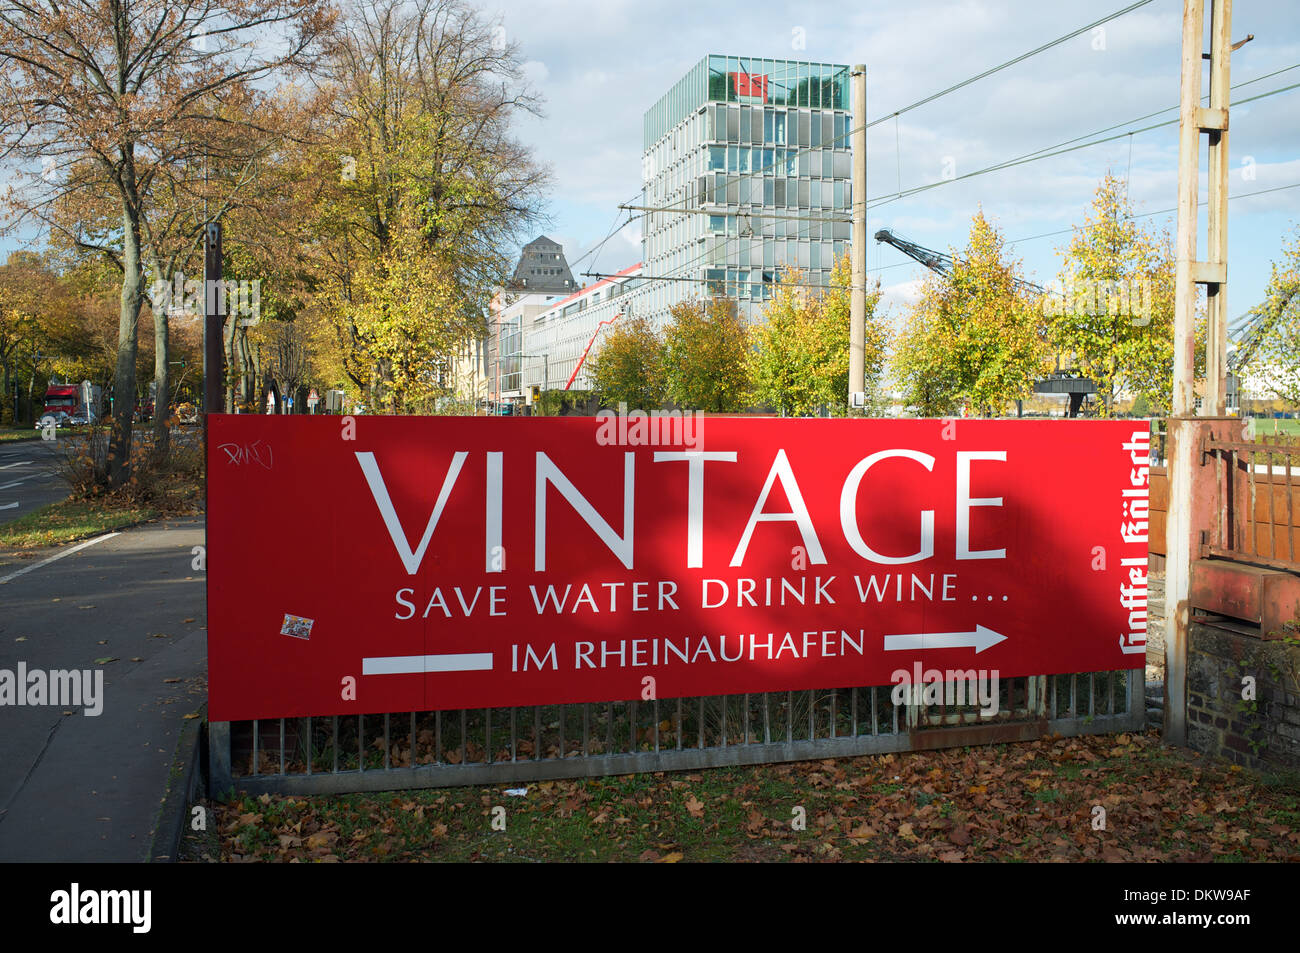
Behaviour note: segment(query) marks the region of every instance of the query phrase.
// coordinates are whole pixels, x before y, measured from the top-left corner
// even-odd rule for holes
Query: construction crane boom
[[[1087,395],[1096,393],[1095,383],[1090,379],[1058,372],[1035,382],[1034,391],[1040,393],[1064,394],[1068,396],[1068,417],[1077,417]],[[890,229],[880,229],[875,234],[876,241],[890,245],[937,273],[951,278],[954,263],[952,256],[923,246],[897,235]],[[1060,293],[1049,291],[1034,283],[1016,279],[1015,284],[1018,290],[1028,290],[1041,295]]]
[[[890,229],[879,229],[874,235],[876,242],[888,244],[939,274],[951,277],[954,259],[948,254],[927,248],[896,234]],[[1039,294],[1048,294],[1047,290],[1032,282],[1016,279],[1015,284],[1018,289],[1029,290]]]

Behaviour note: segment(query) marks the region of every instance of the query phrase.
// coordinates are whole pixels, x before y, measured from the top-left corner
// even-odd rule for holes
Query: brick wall
[[[1257,769],[1300,768],[1300,646],[1278,641],[1265,642],[1254,636],[1219,625],[1192,623],[1188,651],[1188,734],[1190,747],[1205,753],[1222,756],[1242,765]],[[1252,702],[1242,698],[1243,676],[1255,677],[1255,697]]]

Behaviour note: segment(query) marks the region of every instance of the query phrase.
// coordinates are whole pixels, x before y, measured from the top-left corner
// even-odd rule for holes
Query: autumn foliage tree
[[[490,295],[508,276],[513,248],[536,220],[547,177],[511,134],[511,124],[518,115],[538,113],[538,99],[523,76],[518,46],[502,42],[496,28],[462,0],[383,0],[349,10],[320,85],[327,98],[324,134],[308,156],[317,173],[306,180],[316,190],[308,237],[319,282],[320,314],[332,322],[338,362],[353,385],[369,393],[371,407],[400,413],[425,403],[437,388],[438,371],[465,340],[481,333]]]
[[[184,219],[189,202],[169,191],[175,183],[199,181],[208,139],[232,142],[231,129],[257,126],[257,83],[281,71],[308,62],[333,24],[328,0],[138,0],[123,2],[33,0],[0,4],[0,149],[5,157],[33,169],[25,187],[8,193],[12,228],[34,219],[48,228],[63,228],[79,249],[109,257],[121,271],[114,414],[105,480],[114,487],[126,482],[134,411],[138,321],[146,290],[146,266],[151,249],[159,249],[158,232],[174,223],[172,209],[160,217],[151,214],[159,204],[171,204]],[[161,392],[167,393],[165,330],[158,362]],[[68,217],[91,223],[87,228],[67,229]]]
[[[652,410],[661,407],[666,394],[665,369],[665,346],[662,336],[642,316],[626,316],[603,333],[599,348],[588,360],[588,371],[596,394],[604,406],[613,407],[623,403],[629,409]]]
[[[1109,417],[1121,392],[1136,397],[1156,412],[1168,412],[1172,390],[1174,283],[1175,260],[1169,234],[1142,227],[1134,218],[1125,182],[1107,173],[1097,189],[1090,214],[1074,231],[1064,256],[1059,288],[1042,301],[1052,337],[1063,367],[1073,368],[1096,383],[1098,398],[1097,414]]]
[[[719,412],[737,411],[745,406],[749,393],[747,369],[749,354],[748,332],[734,300],[723,297],[704,299],[689,299],[678,302],[670,308],[669,321],[664,330],[667,392],[670,399],[683,409]]]
[[[839,416],[847,412],[849,363],[851,264],[847,255],[835,264],[829,290],[803,288],[807,276],[797,269],[784,272],[771,300],[764,306],[761,323],[751,328],[751,344],[747,372],[754,400],[778,410],[782,415],[811,415],[825,409]],[[881,291],[878,283],[866,292],[865,360],[867,394],[877,396],[884,368],[889,329],[877,312]]]
[[[1020,263],[1005,257],[1003,237],[981,211],[974,215],[967,248],[952,253],[953,265],[950,277],[931,273],[924,284],[920,299],[912,308],[899,338],[893,372],[909,403],[928,416],[942,416],[973,411],[985,416],[1001,415],[1009,402],[1031,395],[1034,381],[1047,369],[1049,354],[1037,296],[1016,283],[1020,278]]]
[[[1297,228],[1289,243],[1283,246],[1280,262],[1274,262],[1264,299],[1250,311],[1259,321],[1256,343],[1241,364],[1242,370],[1248,370],[1262,389],[1291,404],[1300,404],[1300,228]]]

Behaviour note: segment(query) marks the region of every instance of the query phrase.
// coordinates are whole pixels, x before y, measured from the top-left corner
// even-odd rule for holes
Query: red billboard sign
[[[1148,432],[1144,421],[848,420],[642,416],[592,418],[210,417],[208,551],[210,709],[215,720],[597,701],[642,697],[648,683],[659,697],[891,684],[891,673],[917,665],[994,670],[1003,676],[1140,668],[1145,658]]]

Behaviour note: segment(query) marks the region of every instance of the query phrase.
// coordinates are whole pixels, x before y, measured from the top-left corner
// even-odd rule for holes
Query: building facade
[[[457,400],[468,407],[496,409],[501,403],[521,401],[525,395],[523,373],[526,361],[525,330],[536,316],[551,309],[559,302],[574,295],[577,288],[561,245],[543,235],[525,245],[509,282],[493,296],[487,316],[485,335],[465,342],[449,367],[449,382]]]
[[[722,295],[734,298],[746,320],[755,321],[783,271],[799,268],[811,289],[829,285],[834,262],[848,252],[851,224],[851,116],[848,66],[788,60],[707,55],[679,80],[643,116],[642,263],[533,311],[501,311],[500,368],[504,368],[497,399],[522,400],[534,384],[545,389],[590,389],[583,354],[599,350],[601,334],[621,316],[638,313],[662,328],[673,305],[684,299]]]
[[[701,60],[644,115],[643,149],[644,222],[642,258],[646,274],[660,279],[652,296],[652,316],[661,321],[675,301],[706,294],[725,294],[738,300],[741,312],[752,321],[784,268],[799,268],[810,286],[828,285],[835,260],[846,253],[850,236],[851,176],[849,73],[848,66],[785,60],[712,55]]]
[[[518,264],[506,289],[513,292],[568,295],[578,290],[564,255],[562,246],[543,235],[524,246]]]
[[[583,289],[527,321],[524,333],[524,352],[532,356],[523,363],[523,380],[525,388],[536,385],[545,390],[590,390],[592,386],[586,360],[599,346],[599,337],[616,322],[647,307],[650,285],[641,278],[642,266],[638,264]]]

